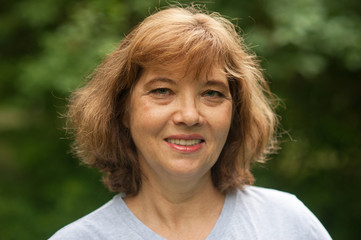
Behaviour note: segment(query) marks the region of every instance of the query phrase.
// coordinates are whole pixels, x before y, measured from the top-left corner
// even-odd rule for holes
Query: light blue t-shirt
[[[222,239],[226,240],[241,239],[251,240],[255,239],[260,240],[283,240],[281,239],[290,240],[318,240],[331,239],[328,233],[319,221],[310,211],[307,207],[293,195],[275,190],[250,186],[248,186],[241,190],[236,191],[227,195],[222,211],[213,229],[206,240],[218,240]],[[63,239],[86,240],[100,239],[133,240],[164,240],[164,238],[154,232],[140,221],[130,210],[125,203],[120,195],[116,195],[113,199],[98,209],[86,216],[64,227],[54,234],[50,239],[53,240]]]

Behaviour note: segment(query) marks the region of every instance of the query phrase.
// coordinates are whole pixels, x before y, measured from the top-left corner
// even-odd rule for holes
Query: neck
[[[177,233],[178,236],[182,235],[181,231],[191,231],[192,228],[205,229],[207,234],[211,231],[220,214],[223,206],[225,196],[217,190],[214,186],[211,179],[210,172],[203,177],[203,178],[196,182],[192,181],[187,182],[177,183],[166,181],[155,181],[149,178],[143,179],[140,192],[134,197],[124,199],[129,208],[134,214],[139,219],[146,225],[161,235],[171,238],[173,237],[168,233]],[[199,226],[208,221],[208,226]]]

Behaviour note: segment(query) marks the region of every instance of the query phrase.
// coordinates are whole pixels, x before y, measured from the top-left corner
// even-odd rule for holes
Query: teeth
[[[170,143],[179,145],[188,146],[196,145],[202,142],[201,141],[200,139],[192,139],[188,140],[182,139],[166,139],[166,141]]]

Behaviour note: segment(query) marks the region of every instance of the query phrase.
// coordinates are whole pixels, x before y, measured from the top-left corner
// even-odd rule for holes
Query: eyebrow
[[[177,82],[171,79],[164,77],[155,77],[145,84],[145,87],[149,87],[153,84],[159,82],[168,83],[173,85],[177,85]],[[217,80],[207,80],[205,83],[206,86],[210,86],[219,87],[226,91],[230,90],[229,89],[229,87],[223,81]]]
[[[209,86],[214,86],[222,88],[225,90],[229,90],[229,88],[223,81],[217,80],[207,80],[206,84],[204,85]]]
[[[176,81],[173,80],[168,78],[162,77],[155,77],[145,84],[146,87],[148,87],[157,82],[159,82],[168,83],[173,85],[177,85]]]

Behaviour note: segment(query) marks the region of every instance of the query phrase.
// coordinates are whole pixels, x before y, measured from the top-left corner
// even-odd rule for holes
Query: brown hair
[[[228,77],[233,105],[233,113],[230,131],[224,147],[216,163],[211,170],[214,185],[223,193],[253,183],[253,177],[250,171],[250,163],[255,162],[262,162],[271,151],[276,148],[275,133],[277,119],[269,99],[271,95],[255,56],[248,51],[232,23],[217,13],[210,13],[191,7],[173,7],[158,12],[148,17],[124,38],[117,49],[108,56],[100,66],[95,70],[87,84],[73,93],[70,99],[68,115],[69,123],[75,134],[74,149],[83,162],[104,172],[104,183],[112,191],[116,191],[131,195],[137,194],[141,185],[141,175],[135,147],[130,135],[129,130],[124,124],[124,119],[127,115],[128,101],[132,88],[136,83],[142,69],[151,66],[165,66],[169,63],[177,62],[180,66],[186,66],[189,71],[194,71],[198,74],[209,71],[216,63],[224,67]]]

